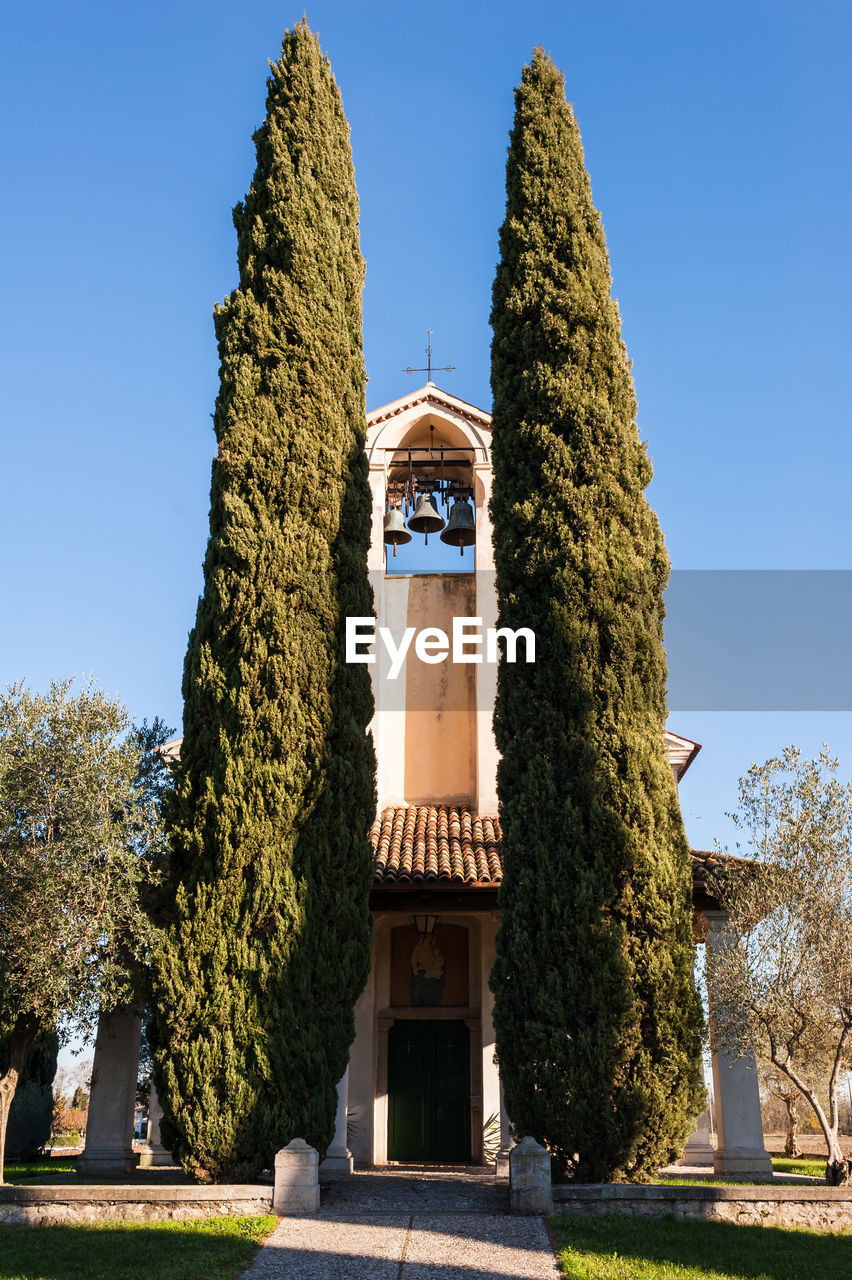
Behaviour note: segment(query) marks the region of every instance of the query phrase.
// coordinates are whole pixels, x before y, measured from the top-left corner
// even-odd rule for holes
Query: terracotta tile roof
[[[423,882],[448,881],[462,884],[497,886],[503,877],[500,853],[501,829],[498,819],[475,815],[468,808],[451,806],[398,806],[386,808],[371,829],[370,838],[376,853],[376,880],[386,885],[401,879]]]
[[[708,877],[712,872],[721,870],[727,860],[713,851],[695,850],[690,850],[692,864],[693,880],[694,886],[704,888],[707,882]]]
[[[715,896],[713,890],[708,890],[708,879],[727,869],[736,868],[746,868],[753,865],[750,860],[727,854],[721,854],[715,851],[696,850],[690,849],[691,855],[694,893],[704,893],[711,897]]]
[[[441,806],[406,806],[387,807],[376,820],[370,832],[370,839],[376,854],[376,882],[386,886],[400,881],[430,882],[443,881],[460,884],[497,887],[502,879],[501,843],[502,833],[498,819],[474,814],[467,807]],[[706,895],[708,875],[730,860],[711,851],[691,850],[693,891]]]

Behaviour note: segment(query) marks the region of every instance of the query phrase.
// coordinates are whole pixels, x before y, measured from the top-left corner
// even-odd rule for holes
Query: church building
[[[362,621],[358,653],[371,664],[376,710],[371,728],[377,756],[378,810],[370,836],[377,860],[371,896],[374,930],[371,972],[355,1009],[356,1035],[347,1072],[339,1084],[336,1135],[325,1160],[325,1173],[341,1175],[358,1166],[421,1162],[505,1165],[512,1140],[496,1063],[490,974],[500,916],[501,840],[496,787],[497,754],[492,726],[497,664],[488,660],[487,630],[495,628],[497,611],[489,504],[492,482],[490,415],[430,383],[368,414],[367,446],[373,529],[368,564],[375,600],[375,635]],[[87,1150],[79,1163],[90,1172],[128,1166],[130,1128],[121,1119],[135,1087],[139,1020],[111,1018],[97,1039]],[[756,1075],[747,1061],[731,1063],[714,1053],[713,1070],[717,1135],[716,1169],[730,1174],[772,1171],[762,1138]],[[724,930],[725,916],[706,888],[712,854],[692,852],[695,942],[702,943]],[[679,783],[701,748],[690,740],[666,729],[665,746],[675,780]],[[441,570],[408,572],[398,572],[412,538],[438,550]],[[455,619],[468,629],[463,660],[451,661],[435,629],[452,639]],[[156,1101],[143,1163],[165,1163],[170,1159],[159,1145]],[[689,1161],[714,1161],[702,1127],[687,1146]],[[446,546],[457,552],[461,571],[446,569]],[[399,645],[408,628],[412,632],[404,664],[398,659]],[[515,659],[525,661],[524,640],[519,635]],[[381,628],[393,638],[393,647],[382,642]]]

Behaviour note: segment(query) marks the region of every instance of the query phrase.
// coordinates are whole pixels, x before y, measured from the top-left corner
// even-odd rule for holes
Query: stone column
[[[771,1159],[764,1145],[756,1065],[753,1053],[734,1060],[714,1043],[714,996],[712,978],[712,953],[721,951],[728,945],[727,930],[728,912],[705,910],[704,915],[708,928],[707,944],[710,949],[707,967],[713,1078],[717,1121],[717,1146],[714,1156],[714,1168],[717,1173],[739,1175],[773,1175]]]
[[[352,1154],[348,1147],[347,1128],[349,1067],[348,1066],[337,1086],[337,1107],[334,1137],[319,1168],[320,1174],[336,1176],[353,1174],[354,1164]]]
[[[710,1137],[710,1118],[709,1107],[706,1107],[697,1118],[695,1129],[687,1138],[683,1156],[677,1163],[682,1166],[713,1169],[715,1153]]]
[[[500,1111],[501,1145],[495,1163],[495,1172],[498,1177],[505,1177],[510,1175],[510,1157],[515,1144],[511,1128],[511,1123],[506,1110],[502,1080],[500,1084]]]
[[[496,1040],[493,1023],[494,996],[489,987],[489,977],[495,960],[496,911],[481,918],[481,961],[480,984],[482,1064],[482,1082],[483,1164],[489,1163],[493,1169],[502,1140],[500,1123],[501,1103],[501,1090],[499,1072],[495,1059]],[[490,1153],[490,1162],[486,1160],[486,1146]]]
[[[132,1148],[132,1139],[141,1029],[141,1018],[138,1009],[124,1008],[100,1017],[95,1047],[85,1146],[76,1163],[78,1175],[89,1177],[120,1177],[135,1172],[136,1161]]]
[[[163,1113],[153,1080],[150,1087],[149,1112],[146,1142],[140,1153],[139,1167],[172,1166],[176,1163],[171,1153],[162,1146],[160,1139],[160,1124]]]

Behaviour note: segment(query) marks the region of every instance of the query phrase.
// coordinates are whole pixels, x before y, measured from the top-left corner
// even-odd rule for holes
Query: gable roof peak
[[[367,412],[367,426],[371,427],[407,411],[418,408],[426,409],[430,405],[459,414],[480,426],[491,428],[491,415],[482,409],[439,387],[432,380],[396,400]]]

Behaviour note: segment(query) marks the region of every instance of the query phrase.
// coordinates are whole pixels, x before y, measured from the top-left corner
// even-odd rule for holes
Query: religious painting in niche
[[[411,954],[410,1001],[411,1006],[436,1006],[441,1004],[446,966],[444,959],[432,935],[425,935],[419,938]]]
[[[431,935],[421,939],[413,925],[395,926],[391,932],[391,1004],[395,1007],[418,1007],[441,1006],[466,1007],[469,1003],[468,964],[468,929],[463,926],[444,924],[438,921]]]

